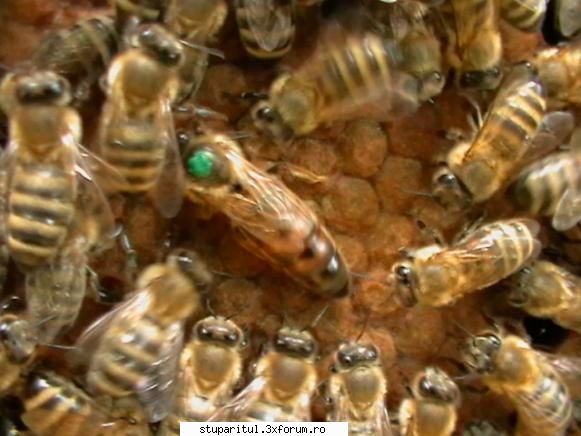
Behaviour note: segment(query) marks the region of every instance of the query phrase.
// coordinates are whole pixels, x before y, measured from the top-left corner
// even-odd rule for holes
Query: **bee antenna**
[[[223,51],[216,49],[210,48],[206,46],[191,42],[184,40],[180,40],[180,43],[185,46],[208,54],[219,58],[223,60],[225,60],[225,55]]]
[[[363,335],[367,327],[368,327],[371,314],[371,312],[372,311],[368,310],[365,316],[361,331],[359,333],[355,340],[355,342],[359,342]]]
[[[43,343],[39,343],[39,345],[49,348],[61,350],[70,351],[78,349],[78,347],[74,346],[70,346],[54,344]]]
[[[209,313],[214,317],[216,317],[216,314],[211,304],[211,302],[210,298],[206,298],[205,301],[206,308]]]
[[[467,329],[458,322],[456,320],[452,319],[451,322],[463,332],[469,336],[470,337],[475,337],[476,335]]]
[[[323,317],[327,311],[330,305],[328,302],[323,308],[316,316],[310,324],[304,327],[301,331],[303,331],[314,328]]]
[[[416,195],[430,198],[434,198],[436,196],[435,195],[429,192],[421,191],[408,190],[400,187],[398,187],[399,190],[406,193]]]

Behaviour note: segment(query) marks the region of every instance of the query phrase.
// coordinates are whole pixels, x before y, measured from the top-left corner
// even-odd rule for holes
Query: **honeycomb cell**
[[[374,177],[374,184],[384,210],[387,212],[392,212],[405,211],[417,197],[416,191],[421,191],[425,189],[422,182],[423,176],[422,165],[420,161],[413,159],[390,155],[385,160],[380,170]]]
[[[372,120],[359,119],[348,123],[340,137],[340,141],[338,145],[341,158],[341,167],[344,173],[357,177],[366,178],[374,175],[379,169],[385,158],[388,148],[387,136],[380,124]]]

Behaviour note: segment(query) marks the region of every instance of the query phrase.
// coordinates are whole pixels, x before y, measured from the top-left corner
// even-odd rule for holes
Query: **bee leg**
[[[196,105],[189,103],[185,103],[177,106],[172,107],[173,112],[178,116],[181,115],[193,115],[196,117],[207,119],[213,119],[228,122],[229,120],[227,116],[210,108],[204,106]]]
[[[137,272],[139,262],[138,261],[138,254],[133,245],[128,235],[126,230],[123,225],[119,225],[118,238],[120,245],[126,256],[126,270],[130,279],[134,278]]]

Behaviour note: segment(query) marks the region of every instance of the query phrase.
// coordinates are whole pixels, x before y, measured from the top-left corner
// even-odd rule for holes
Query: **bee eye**
[[[410,286],[411,284],[411,269],[406,266],[402,265],[398,267],[397,268],[395,272],[397,278],[399,282],[406,286]]]
[[[499,67],[498,66],[493,68],[492,67],[491,74],[494,77],[499,77],[501,75],[501,71]]]
[[[443,77],[439,72],[434,72],[431,77],[435,82],[439,82],[442,81]]]
[[[270,123],[275,122],[276,118],[274,110],[270,107],[263,107],[257,111],[257,117],[262,120]]]
[[[302,347],[302,351],[306,354],[311,354],[314,350],[314,344],[311,342],[306,342]]]
[[[372,349],[370,350],[369,351],[368,356],[369,360],[375,360],[378,356],[378,354],[376,350]]]
[[[197,330],[198,336],[202,339],[207,339],[211,338],[211,334],[209,330],[205,326],[201,325],[203,326],[199,326]]]
[[[236,343],[238,340],[238,335],[236,333],[232,333],[228,335],[227,336],[226,338],[229,343]]]
[[[437,182],[439,184],[448,187],[454,186],[456,183],[456,178],[453,174],[447,173],[438,177]]]
[[[193,177],[197,179],[205,179],[209,178],[213,174],[215,167],[215,158],[214,154],[209,151],[205,150],[201,150],[193,153],[187,161],[187,170],[189,174]]]

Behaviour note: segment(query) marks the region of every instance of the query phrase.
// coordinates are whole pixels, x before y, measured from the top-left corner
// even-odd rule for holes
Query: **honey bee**
[[[345,42],[330,44],[309,60],[299,70],[279,76],[270,87],[268,99],[260,102],[251,110],[256,127],[279,141],[287,141],[296,135],[305,135],[316,129],[322,123],[361,116],[361,108],[373,105],[380,106],[382,115],[406,114],[416,109],[418,104],[418,80],[399,69],[402,61],[402,54],[397,43],[371,34],[360,36],[349,36]]]
[[[187,187],[187,195],[194,201],[200,201],[217,209],[229,217],[241,243],[252,252],[269,261],[274,266],[319,295],[326,297],[344,297],[350,293],[351,284],[349,271],[343,258],[331,236],[312,211],[280,181],[258,169],[245,159],[238,144],[226,135],[211,134],[190,139],[184,148],[184,162],[191,180]]]
[[[531,348],[527,342],[517,336],[492,333],[484,333],[470,338],[466,346],[464,360],[467,366],[476,373],[480,374],[485,385],[494,392],[508,397],[516,408],[518,415],[517,435],[564,435],[572,417],[572,402],[567,388],[551,362],[538,352]]]
[[[32,55],[30,63],[34,69],[43,70],[50,70],[63,76],[70,82],[74,91],[73,95],[76,102],[82,102],[87,100],[90,94],[90,88],[99,78],[109,64],[119,47],[119,39],[113,18],[106,16],[99,16],[89,19],[79,21],[71,27],[51,34],[43,39]]]
[[[121,191],[132,194],[151,193],[157,208],[164,217],[172,218],[181,208],[184,180],[173,122],[171,104],[177,91],[179,81],[177,73],[182,57],[182,48],[179,42],[168,32],[158,25],[144,25],[135,36],[133,43],[135,48],[126,51],[116,57],[109,69],[107,77],[108,96],[100,122],[99,143],[101,154],[127,181]]]
[[[459,142],[448,152],[446,163],[435,172],[433,178],[432,191],[437,200],[446,207],[457,210],[464,209],[475,203],[481,203],[491,198],[506,183],[517,166],[521,163],[527,152],[557,146],[572,127],[572,115],[561,112],[545,113],[546,105],[541,86],[536,79],[529,65],[517,67],[507,78],[498,93],[474,138]]]
[[[538,71],[540,79],[545,87],[548,101],[550,106],[558,108],[569,105],[581,106],[581,41],[576,41],[571,43],[562,45],[558,47],[547,48],[539,51],[535,56],[532,61]]]
[[[274,1],[270,0],[235,0],[236,16],[240,38],[246,51],[252,56],[261,59],[277,59],[283,57],[291,49],[295,35],[295,17],[293,0]]]
[[[113,234],[114,220],[106,198],[101,188],[102,177],[109,177],[111,183],[120,182],[119,177],[110,167],[93,155],[79,143],[81,136],[81,121],[76,111],[68,106],[71,99],[70,88],[66,80],[54,73],[41,71],[12,77],[10,86],[2,89],[12,94],[6,100],[11,102],[9,113],[10,138],[8,148],[4,153],[0,162],[0,171],[7,182],[3,185],[4,224],[7,236],[7,245],[11,256],[22,270],[27,271],[50,263],[71,244],[81,244],[84,250],[94,249],[104,245]]]
[[[572,228],[559,234],[561,241],[561,245],[562,253],[569,262],[575,265],[581,264],[581,223],[579,223]]]
[[[310,404],[317,384],[317,372],[315,362],[317,351],[317,345],[311,334],[306,331],[301,331],[287,327],[282,327],[277,333],[265,354],[257,362],[254,379],[249,385],[209,419],[211,421],[223,421],[231,419],[236,421],[253,422],[311,422]]]
[[[547,261],[539,260],[521,270],[511,278],[511,288],[508,299],[511,304],[521,308],[530,314],[537,317],[550,318],[563,327],[581,332],[581,319],[579,315],[581,304],[581,296],[578,292],[581,288],[581,279],[571,273],[565,269]]]
[[[233,322],[222,317],[215,317],[211,316],[197,322],[193,329],[193,337],[183,351],[180,360],[179,388],[171,412],[161,425],[159,436],[180,435],[180,421],[206,421],[222,406],[232,397],[234,387],[241,377],[242,365],[241,349],[245,344],[244,334],[240,328]]]
[[[93,351],[87,374],[87,383],[90,391],[97,395],[109,396],[115,399],[137,397],[145,409],[151,423],[164,419],[170,407],[178,368],[179,353],[182,349],[184,322],[199,307],[199,297],[189,277],[189,271],[183,270],[171,255],[166,262],[151,265],[142,272],[136,283],[137,290],[131,298],[93,323],[79,339],[78,349],[82,351]]]
[[[457,411],[460,401],[460,392],[457,386],[446,373],[437,368],[430,367],[416,375],[412,388],[413,398],[406,399],[401,403],[399,420],[402,435],[411,436],[421,436],[428,435],[447,436],[452,435],[456,427],[457,419]]]
[[[16,387],[20,380],[22,372],[28,368],[32,362],[34,358],[38,343],[33,326],[28,321],[13,314],[5,314],[0,317],[0,394],[4,395]]]
[[[456,83],[460,88],[483,89],[495,89],[499,84],[502,76],[501,65],[503,48],[499,27],[498,12],[495,0],[451,0],[440,7],[447,23],[446,27],[447,41],[446,58],[449,65],[456,70]]]
[[[210,51],[201,47],[213,40],[222,27],[228,12],[227,3],[223,0],[174,0],[169,3],[165,21],[166,27],[183,43],[183,60],[179,68],[178,74],[181,82],[180,88],[177,93],[176,102],[181,103],[195,96],[205,75],[208,65]]]
[[[385,436],[393,434],[385,403],[385,397],[387,390],[387,385],[378,349],[371,344],[350,343],[342,344],[336,353],[326,394],[330,409],[326,421],[340,422],[349,422],[349,434],[354,435],[380,435]]]
[[[500,16],[506,21],[519,30],[527,32],[534,32],[538,31],[544,19],[547,7],[546,6],[546,0],[499,0]]]
[[[538,255],[541,245],[536,236],[539,230],[539,224],[529,219],[510,219],[489,223],[469,232],[457,242],[447,247],[436,244],[427,246],[407,253],[407,259],[395,263],[392,269],[392,275],[395,285],[396,297],[403,306],[410,307],[417,304],[435,307],[449,305],[468,293],[485,288],[509,276]]]
[[[580,184],[579,169],[581,165],[581,153],[577,151],[568,151],[553,154],[533,163],[522,171],[508,188],[507,193],[509,197],[517,207],[532,214],[544,216],[552,216],[552,226],[559,231],[571,230],[581,219],[581,208],[580,197],[577,191]]]
[[[24,391],[24,412],[21,419],[36,436],[49,436],[56,435],[79,436],[95,435],[106,436],[145,436],[150,435],[148,424],[142,411],[136,406],[129,414],[120,407],[115,413],[123,412],[123,416],[117,417],[110,415],[105,407],[98,403],[72,382],[56,374],[49,372],[33,372],[28,377]]]

